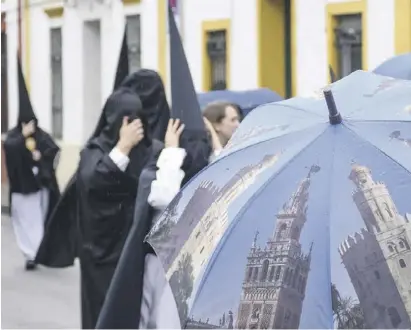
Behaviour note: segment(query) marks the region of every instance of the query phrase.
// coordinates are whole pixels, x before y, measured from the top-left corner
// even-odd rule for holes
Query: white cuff
[[[167,168],[174,168],[172,169],[178,168],[176,169],[181,168],[181,167],[186,156],[186,150],[182,148],[171,147],[167,147],[162,150],[158,159],[157,163],[157,167],[161,169],[162,168],[166,167]]]
[[[223,150],[222,148],[221,149],[217,149],[213,151],[214,155],[215,158],[219,156]]]
[[[114,147],[109,154],[109,156],[111,159],[117,166],[120,170],[124,172],[126,169],[129,163],[129,157],[121,152],[117,147]]]
[[[224,149],[217,149],[213,151],[209,158],[209,161],[210,163],[217,159],[219,155],[220,155],[223,150]]]

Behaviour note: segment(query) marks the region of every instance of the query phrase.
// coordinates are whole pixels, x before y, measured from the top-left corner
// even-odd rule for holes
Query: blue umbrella
[[[238,105],[241,108],[243,116],[247,115],[249,112],[258,106],[268,103],[275,102],[283,100],[281,96],[271,90],[267,88],[258,89],[246,91],[237,91],[221,90],[198,94],[198,97],[201,108],[204,108],[208,104],[212,102],[219,101],[224,101],[234,103]]]
[[[361,71],[357,71],[308,98],[295,98],[257,108],[245,119],[232,139],[230,145],[218,159],[188,183],[155,225],[147,239],[155,250],[163,264],[178,306],[182,326],[189,328],[312,328],[410,328],[411,302],[410,282],[411,272],[411,83]]]
[[[382,75],[390,77],[397,79],[402,79],[411,80],[411,53],[407,53],[405,54],[399,55],[391,58],[379,65],[373,72]]]

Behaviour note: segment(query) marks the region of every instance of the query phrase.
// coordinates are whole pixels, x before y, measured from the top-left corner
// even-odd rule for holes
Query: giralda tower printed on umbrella
[[[147,239],[162,262],[177,303],[182,326],[186,328],[295,329],[363,329],[367,328],[390,329],[409,329],[411,325],[411,170],[411,82],[386,77],[367,72],[357,71],[317,92],[311,97],[300,97],[261,106],[247,116],[218,160],[196,176],[182,191],[179,201],[170,205]]]

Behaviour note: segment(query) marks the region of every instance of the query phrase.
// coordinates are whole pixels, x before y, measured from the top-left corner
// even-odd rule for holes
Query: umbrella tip
[[[341,115],[338,110],[330,87],[328,87],[323,90],[324,95],[327,105],[327,107],[329,111],[329,120],[331,125],[336,125],[341,123],[342,119]]]

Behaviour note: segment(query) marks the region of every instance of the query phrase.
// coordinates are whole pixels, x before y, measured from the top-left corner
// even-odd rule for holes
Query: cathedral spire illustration
[[[356,187],[352,195],[353,200],[366,227],[350,236],[340,245],[339,252],[357,295],[364,317],[367,328],[389,329],[394,328],[411,328],[411,252],[410,248],[411,238],[411,226],[410,219],[400,214],[384,182],[374,182],[369,168],[354,163],[349,177]]]
[[[178,261],[184,253],[188,253],[192,256],[193,264],[193,270],[192,274],[195,279],[212,253],[229,224],[228,209],[232,202],[236,200],[240,195],[256,181],[259,175],[277,162],[279,157],[278,154],[264,156],[258,163],[246,166],[239,170],[218,192],[214,194],[209,207],[192,230],[190,235],[180,251],[179,255],[173,260],[167,273],[169,277],[177,269]]]
[[[278,213],[274,232],[263,250],[257,246],[257,234],[255,237],[248,256],[241,296],[236,323],[236,327],[240,329],[251,329],[255,328],[266,329],[298,328],[299,326],[308,275],[310,267],[312,245],[308,254],[303,253],[300,241],[300,234],[307,219],[307,206],[312,175],[320,170],[319,166],[314,165],[310,169],[306,178],[302,180],[296,190]]]

